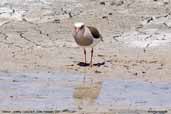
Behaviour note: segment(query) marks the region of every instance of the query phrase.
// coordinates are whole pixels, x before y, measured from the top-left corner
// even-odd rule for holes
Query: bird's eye
[[[82,29],[84,28],[84,25],[83,25],[79,28]]]

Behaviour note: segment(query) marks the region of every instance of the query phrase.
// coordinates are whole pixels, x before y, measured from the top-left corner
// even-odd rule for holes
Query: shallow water
[[[171,83],[151,83],[139,81],[132,81],[114,80],[105,80],[103,83],[101,94],[99,96],[97,100],[100,104],[110,105],[119,106],[126,106],[144,108],[148,109],[149,108],[162,108],[171,107]]]
[[[59,74],[55,75],[39,73],[40,74],[21,74],[23,75],[17,74],[11,75],[4,74],[0,76],[0,100],[1,98],[0,107],[2,109],[15,110],[19,110],[24,109],[22,110],[28,109],[32,110],[53,109],[62,109],[71,108],[75,107],[71,104],[73,104],[73,100],[72,95],[74,90],[74,86],[73,82],[80,80],[81,80],[81,77],[73,75],[71,78],[69,75],[69,77],[64,74]]]
[[[161,108],[163,109],[171,107],[171,83],[164,82],[162,83],[152,83],[140,81],[111,80],[105,80],[100,82],[84,81],[84,76],[71,74],[58,73],[54,74],[42,73],[19,74],[1,73],[0,76],[0,110],[65,110],[63,109],[76,110],[80,106],[84,108],[88,104],[94,106],[117,107],[128,107],[144,109],[155,108]]]

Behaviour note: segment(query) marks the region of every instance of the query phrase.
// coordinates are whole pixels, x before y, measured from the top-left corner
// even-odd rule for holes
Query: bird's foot
[[[84,67],[89,66],[89,64],[84,62],[79,62],[77,65]]]
[[[91,61],[89,65],[91,67],[93,67],[93,65]]]

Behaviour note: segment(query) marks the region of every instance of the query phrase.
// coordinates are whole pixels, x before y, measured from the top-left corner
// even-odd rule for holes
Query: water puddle
[[[102,90],[101,93],[98,98],[97,101],[99,104],[107,105],[120,106],[126,106],[143,109],[153,108],[154,109],[162,109],[171,107],[171,83],[151,83],[139,81],[132,81],[114,80],[107,80],[103,82]]]
[[[144,109],[155,108],[163,108],[163,109],[171,107],[171,83],[151,83],[140,81],[135,81],[113,80],[105,80],[98,82],[88,81],[84,81],[84,76],[67,74],[62,73],[50,74],[46,73],[24,74],[18,74],[0,73],[0,110],[67,110],[65,109],[72,110],[78,110],[80,107],[83,108],[87,106],[93,107],[98,107],[102,106],[110,108],[113,107],[128,107]]]
[[[56,75],[39,73],[40,74],[1,74],[0,79],[0,109],[7,110],[29,110],[57,109],[61,110],[66,109],[72,109],[76,106],[72,105],[74,104],[73,95],[75,83],[77,81],[82,81],[82,77],[80,76],[72,75],[68,75],[60,73]]]

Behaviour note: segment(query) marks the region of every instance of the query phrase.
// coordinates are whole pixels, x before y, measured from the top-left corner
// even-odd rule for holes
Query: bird
[[[103,41],[103,38],[99,31],[96,27],[92,26],[85,25],[83,22],[75,22],[74,25],[73,36],[75,40],[75,41],[79,47],[80,45],[81,49],[82,47],[84,51],[84,60],[85,64],[87,64],[86,57],[86,48],[91,48],[91,58],[89,66],[90,65],[92,68],[93,64],[93,60],[92,62],[93,57],[94,47],[101,41]]]

